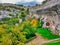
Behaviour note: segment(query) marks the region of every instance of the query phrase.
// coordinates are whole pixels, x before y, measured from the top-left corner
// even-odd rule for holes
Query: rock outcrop
[[[48,26],[54,34],[57,34],[57,32],[59,36],[60,32],[56,30],[56,29],[60,27],[60,26],[56,27],[59,23],[60,25],[60,0],[47,0],[47,2],[41,6],[36,9],[30,10],[30,12],[34,12],[32,13],[39,15],[41,19],[43,17],[45,21],[43,22],[47,23],[46,19],[47,20],[47,19],[51,21],[47,21],[50,23],[50,25]],[[46,23],[45,25],[47,26]]]

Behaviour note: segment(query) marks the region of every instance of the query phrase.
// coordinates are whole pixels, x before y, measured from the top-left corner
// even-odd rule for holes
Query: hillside
[[[0,19],[8,17],[8,18],[12,18],[12,16],[15,16],[19,14],[21,12],[19,11],[25,8],[25,7],[18,5],[15,4],[3,3],[4,4],[0,3]]]

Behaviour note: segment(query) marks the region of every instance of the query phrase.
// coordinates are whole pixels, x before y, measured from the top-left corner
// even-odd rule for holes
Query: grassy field
[[[45,28],[41,28],[37,30],[38,35],[39,34],[44,38],[49,40],[53,39],[60,38],[60,36],[52,34],[52,33],[49,29]]]

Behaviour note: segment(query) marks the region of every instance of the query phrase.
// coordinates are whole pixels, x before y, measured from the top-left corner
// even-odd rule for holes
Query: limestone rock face
[[[60,35],[60,24],[57,24],[56,27],[55,34]]]
[[[60,31],[60,25],[59,23],[56,27],[56,29]]]
[[[36,8],[35,8],[32,10],[29,11],[36,13],[38,15],[40,15],[41,19],[43,15],[44,17],[44,21],[45,19],[43,26],[44,27],[46,27],[46,18],[45,20],[46,16],[49,20],[50,18],[50,28],[53,33],[57,34],[57,32],[59,36],[60,34],[60,0],[47,0],[47,2],[46,3],[41,5],[40,7]],[[59,24],[59,25],[58,26],[58,24]]]
[[[24,8],[24,7],[13,4],[7,3],[0,3],[0,19],[5,18],[11,18],[17,16],[19,13],[20,15],[20,9]]]

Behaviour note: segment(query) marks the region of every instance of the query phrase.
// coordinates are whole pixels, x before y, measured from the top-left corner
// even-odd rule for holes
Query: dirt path
[[[54,42],[52,41],[60,40],[60,38],[55,39],[51,40],[44,39],[41,35],[37,34],[36,35],[37,37],[33,40],[27,43],[26,45],[41,45],[45,43]]]
[[[49,41],[45,39],[40,36],[42,35],[36,34],[37,36],[35,39],[27,43],[26,45],[42,45],[42,43],[47,41]]]

